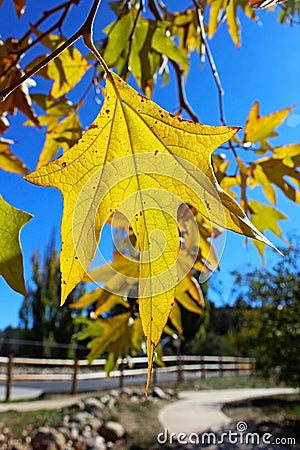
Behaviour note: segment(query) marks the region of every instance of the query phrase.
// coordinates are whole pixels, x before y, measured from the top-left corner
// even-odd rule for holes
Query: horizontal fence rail
[[[16,357],[12,355],[8,357],[0,357],[0,381],[6,384],[6,401],[10,401],[13,382],[44,381],[70,381],[70,393],[74,396],[78,391],[78,381],[83,380],[93,380],[107,378],[104,368],[106,361],[105,359],[97,359],[89,364],[87,360],[69,359],[48,359]],[[180,381],[184,379],[184,373],[192,373],[199,374],[199,377],[205,378],[208,372],[213,372],[221,377],[226,372],[230,372],[237,375],[255,372],[255,359],[246,357],[218,356],[172,355],[167,355],[163,357],[164,367],[154,365],[153,372],[153,383],[156,383],[158,374],[173,373],[177,373],[177,380]],[[126,377],[142,376],[147,376],[147,357],[135,357],[128,360],[125,358],[119,360],[117,365],[118,369],[114,370],[110,373],[110,378],[119,377],[119,387],[122,388]]]

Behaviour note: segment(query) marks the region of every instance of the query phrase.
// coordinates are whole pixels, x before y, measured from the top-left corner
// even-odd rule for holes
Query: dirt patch
[[[119,450],[148,450],[155,448],[157,435],[161,432],[161,425],[158,420],[158,411],[171,401],[175,399],[169,400],[156,399],[150,401],[146,400],[142,402],[133,402],[128,398],[121,398],[116,406],[115,417],[124,427],[126,431],[126,449],[122,443],[115,447]]]

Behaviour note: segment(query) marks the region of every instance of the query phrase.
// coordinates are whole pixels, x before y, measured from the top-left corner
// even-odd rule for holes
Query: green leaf
[[[115,21],[102,31],[108,35],[108,40],[104,50],[103,57],[106,63],[110,67],[114,67],[117,63],[118,60],[123,53],[127,53],[128,46],[128,42],[133,29],[135,17],[137,13],[134,8],[129,11],[129,13],[124,15],[116,21]]]
[[[160,22],[156,22],[152,40],[152,48],[162,55],[164,55],[171,60],[178,62],[182,69],[185,73],[188,71],[189,65],[188,59],[186,53],[178,48],[172,38],[168,30],[168,24]]]
[[[129,63],[131,70],[140,88],[141,88],[149,97],[154,86],[154,76],[161,63],[161,55],[152,49],[152,42],[153,34],[155,31],[155,22],[140,17],[136,26],[135,37],[132,43],[131,54],[130,53]]]
[[[298,23],[299,23],[300,11],[300,1],[298,0],[288,0],[283,6],[280,10],[278,17],[279,24],[280,23],[286,23],[293,26],[293,22]]]
[[[140,16],[135,25],[135,21],[137,12],[133,9],[126,14],[122,16],[118,21],[110,25],[104,31],[108,36],[108,40],[103,55],[106,62],[109,67],[114,67],[118,69],[119,74],[126,74],[127,70],[133,74],[140,88],[149,96],[154,86],[154,76],[161,64],[164,56],[179,63],[183,71],[187,71],[189,66],[186,52],[178,48],[175,44],[168,30],[169,24],[164,22],[150,20]],[[132,37],[133,26],[135,26],[134,32]]]
[[[0,195],[0,273],[5,279],[12,289],[24,295],[26,295],[25,281],[24,281],[22,256],[20,242],[20,232],[23,226],[30,220],[32,216],[22,211],[11,206]]]

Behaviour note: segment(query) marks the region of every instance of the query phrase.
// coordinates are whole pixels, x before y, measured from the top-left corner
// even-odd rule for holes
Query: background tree
[[[85,290],[82,284],[78,285],[69,296],[67,302],[60,308],[57,307],[60,298],[61,282],[61,276],[59,267],[59,255],[55,248],[55,243],[52,239],[43,259],[38,251],[32,255],[32,281],[29,288],[20,310],[20,326],[23,330],[23,338],[41,343],[41,347],[37,346],[28,347],[27,351],[31,352],[31,356],[51,357],[70,357],[75,356],[74,335],[78,330],[74,321],[76,310],[70,310],[69,304],[75,302],[84,294]],[[67,345],[63,348],[55,347],[55,344],[69,344],[69,349]]]
[[[293,247],[286,252],[285,258],[281,259],[275,266],[242,274],[235,273],[235,282],[238,294],[238,298],[243,300],[248,305],[240,310],[241,329],[235,337],[235,345],[244,351],[245,347],[256,357],[258,368],[267,376],[275,376],[280,380],[292,385],[300,386],[300,362],[299,349],[300,327],[300,268],[299,253],[300,249],[299,238],[293,240]]]
[[[239,313],[235,308],[228,305],[225,305],[217,307],[214,303],[208,301],[209,314],[207,320],[205,328],[205,332],[200,332],[196,338],[191,342],[190,349],[192,353],[203,355],[240,355],[240,351],[232,340],[232,338],[238,330],[239,318]],[[250,356],[247,351],[245,356]]]

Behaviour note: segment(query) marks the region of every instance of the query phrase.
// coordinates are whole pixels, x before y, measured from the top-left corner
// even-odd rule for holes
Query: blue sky
[[[241,15],[242,35],[242,47],[237,50],[228,34],[226,24],[223,24],[210,44],[213,52],[225,92],[224,101],[227,124],[243,126],[250,108],[256,100],[260,101],[262,116],[294,104],[295,108],[290,117],[279,129],[280,136],[272,142],[279,144],[300,142],[300,92],[299,88],[300,72],[300,26],[291,26],[277,24],[277,13],[262,10],[259,14],[262,25],[253,22]],[[33,251],[38,249],[43,253],[53,229],[57,234],[59,242],[59,227],[62,211],[62,200],[60,192],[52,188],[41,188],[29,184],[19,176],[0,171],[0,191],[4,198],[13,205],[32,214],[34,218],[22,231],[21,238],[24,256],[26,281],[30,281],[30,257]],[[191,104],[202,122],[212,125],[219,125],[218,97],[213,78],[207,63],[200,67],[199,59],[195,53],[192,57],[192,65],[187,81],[187,94]],[[227,231],[225,248],[221,262],[221,271],[212,277],[212,283],[223,290],[221,296],[211,295],[215,302],[229,302],[232,283],[229,274],[230,270],[243,270],[249,263],[258,266],[262,263],[253,245],[244,246],[244,238]],[[17,141],[13,148],[15,153],[23,159],[30,169],[34,169],[44,138],[43,131],[21,125],[27,120],[21,113],[9,119],[12,125],[4,137]],[[28,6],[26,16],[18,22],[14,20],[4,20],[15,16],[11,0],[4,0],[4,4],[0,11],[1,17],[1,37],[5,38],[12,35],[21,36],[26,29],[27,17],[33,22],[39,17],[41,11],[49,8],[49,1],[39,0],[39,9],[34,0],[27,0]],[[6,285],[5,281],[0,278],[0,329],[18,324],[18,312],[23,299]],[[285,233],[297,229],[300,217],[299,208],[278,193],[279,209],[291,218],[281,224]],[[168,86],[162,89],[157,89],[154,96],[155,101],[172,112],[177,106],[175,82],[170,82]],[[75,31],[88,11],[90,2],[85,1],[79,6],[74,8],[64,28],[64,32],[67,36]],[[100,106],[94,101],[92,92],[81,112],[81,119],[85,127],[89,126],[98,113]],[[103,1],[95,23],[95,40],[101,36],[101,31],[110,21],[112,17],[107,8],[107,2]],[[109,230],[106,228],[102,240],[102,251],[109,259],[112,247],[109,236]],[[266,256],[267,263],[271,263],[279,257],[270,248]],[[30,92],[40,92],[43,85],[42,78],[36,77],[37,85]],[[74,94],[74,100],[84,91],[85,78]],[[269,234],[268,236],[276,245],[280,245],[280,241]],[[258,200],[262,198],[259,190],[252,193]],[[87,51],[80,42],[80,48],[86,55]],[[16,34],[16,22],[19,27]]]

